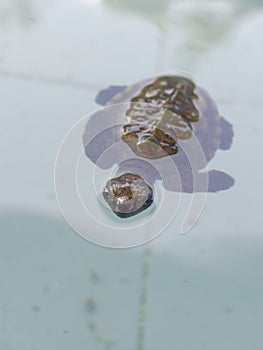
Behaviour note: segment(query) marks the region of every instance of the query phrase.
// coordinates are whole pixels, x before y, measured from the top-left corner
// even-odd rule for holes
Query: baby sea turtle
[[[112,106],[125,103],[126,108],[122,115],[102,113],[94,114],[88,121],[83,138],[85,145],[86,154],[95,164],[103,152],[110,146],[120,141],[124,141],[137,156],[135,160],[124,160],[119,165],[119,173],[135,173],[147,178],[147,182],[152,185],[154,181],[160,178],[159,172],[150,171],[150,175],[147,169],[149,165],[142,159],[153,159],[158,166],[158,159],[168,156],[173,160],[180,176],[180,189],[174,175],[170,170],[162,169],[164,185],[167,190],[187,192],[203,191],[202,181],[208,174],[208,192],[215,192],[230,188],[234,182],[232,177],[222,171],[214,170],[204,173],[203,169],[214,156],[217,149],[226,150],[231,147],[233,136],[232,125],[220,115],[215,103],[206,91],[193,83],[190,79],[180,76],[161,76],[156,78],[144,80],[129,86],[112,86],[100,92],[96,98],[96,102],[104,106]],[[117,161],[107,156],[106,162],[101,163],[100,167],[109,168]],[[200,158],[195,156],[194,145],[199,145],[204,156]],[[115,125],[114,121],[121,124],[104,129],[102,125]],[[117,154],[122,154],[126,150],[121,145]],[[193,176],[197,181],[193,187]],[[188,148],[193,156],[189,158],[189,152]],[[91,142],[91,135],[95,136]],[[187,147],[192,143],[191,148]],[[193,143],[193,139],[198,141]]]

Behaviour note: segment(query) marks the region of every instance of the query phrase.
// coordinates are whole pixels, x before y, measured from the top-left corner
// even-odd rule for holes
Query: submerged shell
[[[126,116],[123,117],[124,124],[119,137],[129,145],[135,153],[141,157],[148,158],[157,158],[166,155],[173,155],[174,160],[179,159],[180,147],[180,143],[190,138],[193,133],[196,136],[204,152],[207,162],[212,158],[218,148],[226,149],[230,147],[232,141],[233,133],[231,124],[220,116],[215,103],[206,91],[199,86],[194,84],[191,80],[180,76],[161,76],[154,79],[148,79],[118,90],[115,86],[101,92],[97,97],[97,101],[101,103],[102,94],[104,100],[101,104],[110,105],[127,102],[131,105],[126,112]],[[203,168],[204,164],[200,162],[199,169]]]
[[[168,155],[174,154],[178,152],[177,139],[189,139],[192,134],[191,122],[198,121],[199,113],[193,102],[196,97],[193,92],[195,85],[188,79],[181,77],[168,77],[164,76],[158,78],[146,86],[135,96],[131,99],[129,108],[126,112],[128,124],[124,125],[123,129],[122,140],[128,144],[137,155],[147,158],[157,158]]]
[[[114,163],[120,164],[120,169],[124,172],[137,173],[144,178],[146,174],[151,186],[160,178],[159,174],[161,170],[164,187],[169,190],[187,192],[204,191],[205,171],[200,172],[214,156],[217,149],[225,150],[230,148],[233,137],[232,125],[221,116],[213,100],[205,90],[188,79],[180,76],[162,76],[154,79],[147,79],[126,87],[120,86],[112,86],[100,92],[97,96],[96,100],[99,104],[110,107],[101,110],[92,115],[87,124],[83,137],[86,155],[102,169],[110,168]],[[214,170],[209,172],[209,192],[214,192],[229,188],[233,185],[234,181],[232,177],[222,171]],[[181,181],[182,187],[178,187],[175,173],[162,166],[161,160],[166,158],[167,154],[174,163]],[[106,150],[110,149],[114,144],[113,151],[107,153],[107,157],[100,157]],[[148,161],[158,170],[153,173]],[[132,152],[138,159],[132,159]],[[195,149],[195,145],[199,150],[199,156]],[[193,177],[195,177],[195,186],[193,186]],[[199,157],[200,153],[204,155]]]

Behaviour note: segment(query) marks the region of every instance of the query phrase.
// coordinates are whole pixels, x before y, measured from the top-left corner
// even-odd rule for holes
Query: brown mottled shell
[[[218,112],[216,105],[206,91],[186,78],[175,76],[169,76],[145,80],[127,87],[115,95],[108,101],[107,105],[122,103],[126,102],[130,103],[130,107],[126,113],[127,121],[123,128],[121,137],[138,155],[147,158],[156,158],[177,153],[180,143],[175,140],[185,140],[190,137],[194,133],[201,145],[208,162],[213,157],[221,142],[221,135],[222,131],[221,118]],[[170,88],[173,93],[171,84],[177,84],[183,93],[179,96],[178,103],[182,105],[184,114],[183,118],[176,110],[165,90]],[[163,147],[156,147],[154,141],[146,148],[144,147],[138,147],[138,138],[148,137],[151,142],[157,137]],[[147,115],[148,121],[144,123],[146,118],[144,109],[145,103],[154,107],[153,102],[156,95],[156,107],[153,113],[153,118]],[[159,108],[158,104],[160,100],[165,102],[165,108]],[[162,122],[162,127],[158,127],[160,122]],[[201,169],[205,164],[200,164]],[[162,85],[166,81],[166,86]]]

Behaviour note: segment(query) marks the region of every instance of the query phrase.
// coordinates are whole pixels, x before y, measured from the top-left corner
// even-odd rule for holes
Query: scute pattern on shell
[[[161,177],[165,180],[163,184],[167,190],[191,193],[204,191],[204,184],[207,174],[205,168],[218,149],[225,150],[230,149],[234,137],[233,126],[219,114],[216,104],[206,90],[198,85],[192,85],[188,78],[177,77],[189,82],[192,93],[191,101],[199,114],[197,121],[189,121],[185,118],[183,119],[189,129],[191,136],[183,139],[182,135],[177,136],[176,143],[172,146],[179,151],[175,154],[171,153],[169,157],[175,164],[181,180],[181,186],[177,187],[176,174],[160,164],[165,159],[146,160],[146,150],[142,148],[141,152],[136,149],[139,158],[133,159],[130,150],[136,156],[136,152],[123,141],[123,131],[129,131],[130,123],[136,132],[130,133],[130,137],[135,137],[134,144],[136,145],[137,136],[153,137],[147,133],[148,129],[153,132],[152,122],[158,113],[148,118],[148,125],[143,125],[143,120],[136,120],[137,116],[132,113],[128,116],[126,112],[130,110],[130,106],[137,103],[130,101],[142,93],[146,95],[145,90],[150,91],[146,98],[154,98],[154,93],[149,86],[153,86],[161,77],[157,77],[142,80],[128,86],[111,86],[99,92],[95,101],[106,108],[91,116],[86,126],[83,138],[86,155],[95,163],[99,161],[98,166],[104,169],[110,168],[114,163],[118,164],[121,172],[116,172],[116,175],[126,172],[136,173],[143,178],[147,178],[147,183],[153,186],[155,181]],[[218,170],[209,170],[208,174],[209,178],[208,192],[216,192],[230,188],[234,183],[234,179],[225,172]],[[161,116],[168,121],[168,124],[176,118],[176,114],[164,108],[164,110],[170,112]],[[100,155],[114,145],[114,152],[108,152],[108,156],[102,159]],[[190,145],[195,145],[203,153],[202,157],[196,156],[195,148]],[[158,172],[152,172],[152,168],[147,165],[152,161]],[[166,76],[166,79],[176,81],[175,76]],[[108,125],[114,125],[109,130]],[[97,130],[104,130],[96,134]],[[161,150],[157,145],[156,150]],[[166,155],[170,153],[163,151]],[[188,155],[191,159],[190,165]]]
[[[124,125],[123,129],[122,140],[128,144],[137,155],[147,158],[156,158],[177,153],[178,149],[177,142],[178,139],[187,139],[191,137],[192,133],[192,128],[191,123],[198,121],[199,113],[193,101],[198,98],[194,93],[195,84],[187,78],[176,76],[161,76],[142,88],[140,92],[135,96],[131,98],[129,108],[126,113],[128,123]]]

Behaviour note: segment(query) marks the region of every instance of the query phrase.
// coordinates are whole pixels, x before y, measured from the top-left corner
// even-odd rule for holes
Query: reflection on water
[[[219,27],[219,19],[224,19],[230,22],[240,16],[247,15],[251,12],[263,6],[262,0],[232,0],[228,1],[224,0],[217,0],[213,1],[205,0],[166,0],[162,1],[154,0],[146,0],[142,1],[136,0],[104,0],[103,2],[112,9],[119,11],[131,12],[135,14],[142,15],[149,19],[154,20],[158,18],[162,19],[165,23],[169,24],[169,20],[173,19],[177,20],[181,17],[182,21],[186,21],[190,18],[195,21],[201,26],[203,24],[198,20],[203,18],[204,24],[206,23],[213,27],[213,20],[215,26]],[[221,29],[224,30],[222,21],[221,23]]]
[[[157,15],[157,16],[161,15],[166,12],[167,8],[168,8],[172,1],[170,0],[165,0],[161,1],[157,0],[146,0],[142,1],[138,0],[131,1],[133,0],[104,0],[104,3],[108,6],[116,10],[130,11],[150,18]]]
[[[0,27],[3,26],[3,27],[8,26],[13,23],[18,25],[23,28],[26,28],[32,24],[35,17],[35,5],[32,1],[26,0],[10,0],[6,1],[0,1]]]
[[[124,349],[128,338],[131,345],[130,350],[135,349],[137,324],[138,317],[136,308],[140,285],[140,255],[141,249],[125,251],[118,251],[102,248],[92,245],[80,238],[63,222],[54,217],[36,212],[7,210],[0,212],[0,277],[1,281],[0,298],[0,348],[14,350],[23,348],[44,350],[48,348],[72,350],[77,346],[78,349],[111,349],[110,344],[117,343]],[[122,306],[127,303],[127,298],[134,307],[127,318],[126,309]],[[115,319],[115,329],[111,329],[110,325],[113,314]],[[128,328],[126,332],[119,332],[124,322]]]
[[[261,237],[238,232],[234,235],[229,234],[223,237],[201,233],[197,239],[191,236],[179,236],[173,248],[173,254],[167,254],[158,250],[158,239],[150,257],[145,253],[143,261],[141,248],[120,251],[100,248],[83,241],[59,220],[39,213],[20,211],[1,211],[0,216],[0,275],[1,279],[0,302],[0,343],[1,349],[17,350],[22,348],[44,350],[48,348],[71,350],[78,346],[79,350],[93,349],[106,350],[137,349],[143,337],[144,349],[168,348],[174,344],[180,344],[182,350],[203,350],[206,343],[206,348],[215,350],[230,349],[248,350],[253,343],[253,349],[260,349],[261,344],[262,296],[262,288],[261,267],[263,262]]]
[[[155,55],[159,58],[159,69],[165,69],[165,59],[167,47],[172,54],[169,63],[169,68],[177,69],[179,68],[188,71],[193,71],[197,62],[205,53],[216,47],[220,42],[228,37],[240,20],[249,15],[263,6],[263,2],[259,0],[250,1],[242,0],[218,0],[214,1],[206,0],[180,0],[150,1],[152,0],[143,1],[123,0],[125,1],[111,0],[104,0],[105,4],[116,11],[130,12],[144,17],[156,24],[159,31],[158,43],[160,52]]]

